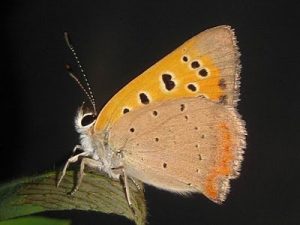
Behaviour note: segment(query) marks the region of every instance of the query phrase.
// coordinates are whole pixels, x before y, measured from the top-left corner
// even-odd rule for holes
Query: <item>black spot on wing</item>
[[[164,87],[165,85],[166,90],[171,91],[173,88],[174,90],[175,84],[175,83],[176,82],[172,81],[172,75],[168,74],[163,74],[162,76],[162,80],[164,83]]]
[[[194,61],[191,63],[191,67],[194,69],[199,68],[200,67],[200,63],[198,61]]]
[[[149,104],[150,102],[149,98],[148,97],[145,93],[140,93],[139,95],[141,103],[144,104]]]
[[[208,74],[207,70],[206,69],[202,69],[199,71],[199,75],[202,77],[206,77]]]
[[[123,114],[125,114],[129,112],[129,109],[128,108],[124,108],[123,110]]]
[[[188,57],[187,56],[183,56],[182,59],[185,63],[186,62],[188,61]]]
[[[187,88],[191,91],[193,92],[197,91],[197,87],[193,84],[188,84]]]
[[[180,107],[180,111],[184,111],[185,109],[185,104],[181,104]]]
[[[220,80],[218,84],[220,88],[224,90],[225,88],[226,90],[226,83],[224,78],[220,79]]]

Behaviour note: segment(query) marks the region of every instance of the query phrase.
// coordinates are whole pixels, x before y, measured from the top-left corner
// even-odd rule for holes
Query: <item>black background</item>
[[[64,63],[75,63],[63,40],[63,32],[68,31],[71,35],[94,90],[98,108],[102,107],[116,91],[161,58],[191,37],[204,29],[223,24],[227,24],[235,28],[242,56],[241,101],[238,108],[247,123],[248,136],[245,157],[240,178],[232,182],[232,190],[226,202],[220,206],[211,202],[201,195],[184,197],[149,187],[145,190],[149,211],[148,222],[152,224],[300,224],[300,192],[299,178],[300,160],[299,137],[299,97],[300,55],[299,39],[300,5],[287,1],[282,2],[268,1],[151,1],[117,1],[52,1],[11,2],[1,9],[3,18],[1,50],[2,59],[1,76],[1,110],[2,114],[1,167],[2,181],[40,173],[46,170],[60,167],[70,154],[74,145],[78,143],[78,137],[73,128],[73,119],[76,109],[85,99],[82,93],[64,70]],[[65,218],[72,218],[74,224],[132,224],[121,217],[104,215],[97,213],[73,211],[75,212],[49,212],[41,215]]]

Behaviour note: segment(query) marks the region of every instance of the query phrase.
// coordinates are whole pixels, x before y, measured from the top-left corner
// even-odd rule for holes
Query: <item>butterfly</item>
[[[239,173],[244,151],[246,130],[244,122],[236,109],[239,98],[240,75],[240,56],[234,31],[228,26],[223,25],[208,29],[200,33],[189,40],[134,79],[113,96],[97,116],[94,99],[91,91],[85,93],[91,100],[94,110],[80,107],[75,118],[75,125],[80,137],[80,144],[73,149],[81,149],[82,152],[69,158],[64,167],[59,183],[62,179],[68,166],[82,158],[79,180],[74,191],[77,190],[82,179],[85,166],[92,168],[105,173],[113,179],[123,179],[128,202],[131,206],[130,193],[128,186],[128,178],[135,179],[164,190],[183,194],[188,193],[201,193],[214,202],[221,203],[225,200],[229,190],[229,181],[237,177]]]

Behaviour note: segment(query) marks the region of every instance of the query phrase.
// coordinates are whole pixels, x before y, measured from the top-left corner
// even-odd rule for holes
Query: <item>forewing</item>
[[[167,100],[178,99],[185,97],[194,97],[202,95],[211,100],[216,102],[220,102],[225,105],[229,105],[234,106],[238,98],[239,76],[240,69],[239,62],[239,55],[233,30],[228,26],[219,26],[200,33],[189,40],[133,80],[123,88],[107,103],[98,116],[95,126],[95,131],[101,131],[105,128],[111,126],[124,115],[129,112],[136,110],[146,105]]]

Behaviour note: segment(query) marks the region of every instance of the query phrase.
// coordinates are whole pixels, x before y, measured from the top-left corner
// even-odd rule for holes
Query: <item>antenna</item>
[[[97,115],[96,106],[94,96],[88,80],[86,75],[75,50],[72,44],[69,36],[67,32],[64,32],[64,36],[66,43],[68,47],[71,51],[80,70],[86,84],[88,91],[87,91],[77,77],[78,76],[75,76],[69,64],[66,65],[66,69],[71,77],[73,78],[84,92],[88,98],[93,107],[94,113],[96,115]]]
[[[96,116],[97,114],[95,104],[93,100],[87,91],[76,76],[74,74],[71,67],[69,66],[71,65],[66,64],[65,67],[68,73],[76,82],[86,95],[88,98],[93,107],[94,113]]]

